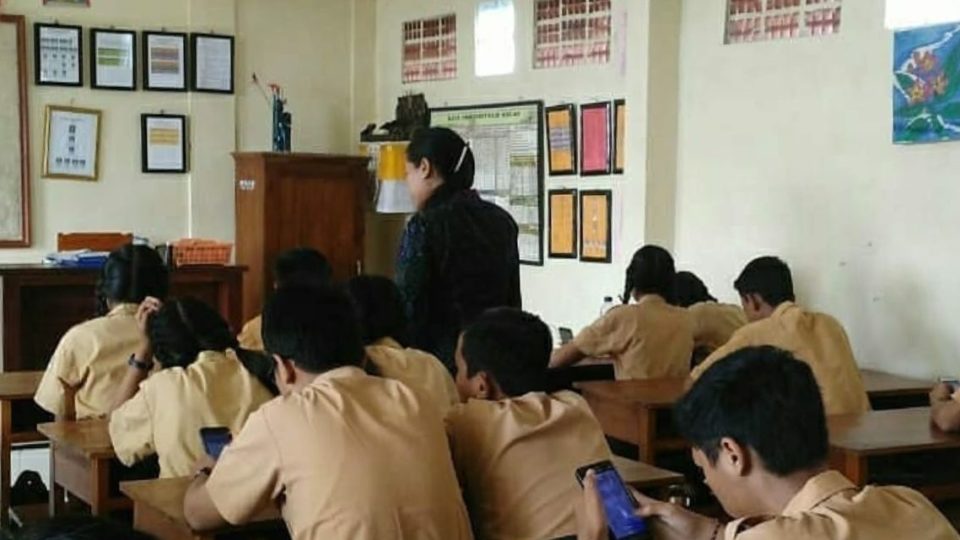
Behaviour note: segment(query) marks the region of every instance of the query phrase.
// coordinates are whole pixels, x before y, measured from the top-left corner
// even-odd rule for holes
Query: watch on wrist
[[[148,361],[144,361],[137,359],[135,354],[132,354],[129,358],[127,364],[131,367],[135,368],[141,371],[147,372],[152,369],[152,363]]]

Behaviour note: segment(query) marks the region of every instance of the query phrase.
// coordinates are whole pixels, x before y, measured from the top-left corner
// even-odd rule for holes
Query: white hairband
[[[453,173],[458,173],[462,166],[466,156],[469,149],[469,143],[465,143],[456,166]]]

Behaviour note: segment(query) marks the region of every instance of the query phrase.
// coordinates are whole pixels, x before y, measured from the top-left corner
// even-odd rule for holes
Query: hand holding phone
[[[232,442],[232,436],[229,429],[225,427],[209,427],[200,429],[200,437],[206,453],[215,460],[218,460],[224,448]]]
[[[636,500],[622,480],[616,469],[610,461],[604,461],[579,468],[576,472],[577,481],[582,485],[588,471],[593,471],[596,490],[600,497],[608,525],[616,540],[649,540],[651,536],[646,520],[637,514],[639,506]]]

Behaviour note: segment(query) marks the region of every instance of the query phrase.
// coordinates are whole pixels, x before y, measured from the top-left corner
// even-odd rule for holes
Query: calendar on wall
[[[838,33],[840,29],[842,10],[842,0],[728,0],[726,35],[725,43],[729,44],[826,35]]]
[[[609,63],[611,54],[611,0],[536,0],[535,9],[535,23],[534,68],[547,68]]]
[[[402,82],[406,83],[437,80],[454,79],[457,75],[457,26],[456,15],[450,14],[444,16],[403,22],[403,35]]]

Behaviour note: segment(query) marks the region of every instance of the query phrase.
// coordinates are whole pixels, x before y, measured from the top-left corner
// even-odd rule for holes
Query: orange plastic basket
[[[201,239],[183,239],[173,243],[173,253],[176,266],[209,265],[226,265],[230,262],[233,244]]]

